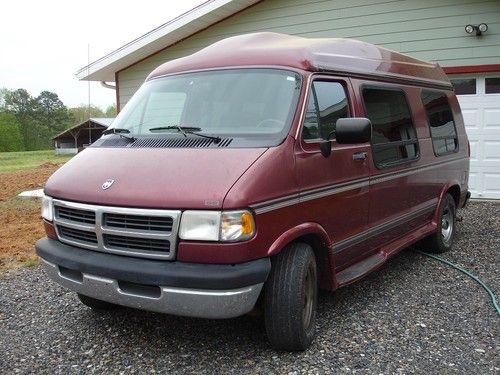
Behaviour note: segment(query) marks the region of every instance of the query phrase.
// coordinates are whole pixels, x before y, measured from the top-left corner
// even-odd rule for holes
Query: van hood
[[[50,177],[45,186],[45,194],[55,198],[83,203],[145,208],[172,208],[221,209],[227,192],[239,178],[267,149],[263,148],[201,149],[178,148],[156,149],[88,148],[67,162]],[[107,189],[102,188],[104,183],[113,181]]]

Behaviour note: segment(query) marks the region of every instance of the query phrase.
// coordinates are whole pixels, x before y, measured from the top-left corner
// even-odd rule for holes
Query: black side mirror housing
[[[372,125],[369,119],[365,118],[341,118],[336,121],[335,135],[337,143],[342,144],[356,144],[369,142],[371,140],[372,132]]]
[[[320,143],[320,150],[322,155],[326,158],[328,158],[331,154],[332,141],[330,140],[326,140]]]

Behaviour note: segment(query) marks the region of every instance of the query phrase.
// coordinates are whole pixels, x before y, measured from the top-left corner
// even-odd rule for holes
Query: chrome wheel
[[[304,299],[303,314],[303,325],[304,329],[308,329],[311,323],[312,318],[314,311],[316,287],[316,275],[315,268],[313,263],[309,264],[305,280],[304,279],[303,292]]]
[[[444,243],[449,243],[450,239],[452,238],[454,227],[454,215],[452,209],[448,206],[446,206],[443,211],[442,217],[441,220],[441,233],[443,240]]]

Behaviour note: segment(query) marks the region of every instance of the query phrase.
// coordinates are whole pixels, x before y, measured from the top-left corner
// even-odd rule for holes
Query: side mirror
[[[326,140],[320,143],[320,150],[322,155],[326,158],[328,158],[331,154],[332,141],[330,140]]]
[[[366,118],[341,118],[337,120],[335,134],[337,143],[342,144],[355,144],[369,142],[371,138],[372,132],[372,126],[370,120]]]

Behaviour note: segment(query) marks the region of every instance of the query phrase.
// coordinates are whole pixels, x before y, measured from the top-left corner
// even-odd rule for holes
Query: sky
[[[87,65],[89,45],[91,62],[99,58],[181,14],[204,2],[204,0],[155,0],[128,1],[106,0],[87,0],[82,2],[55,0],[15,0],[2,3],[2,19],[0,23],[0,88],[5,87],[12,90],[24,87],[32,96],[36,96],[42,91],[47,90],[57,93],[65,105],[69,107],[88,104],[87,81],[79,81],[75,76],[77,70]],[[115,91],[101,86],[99,82],[91,82],[91,103],[104,108],[115,103]]]

